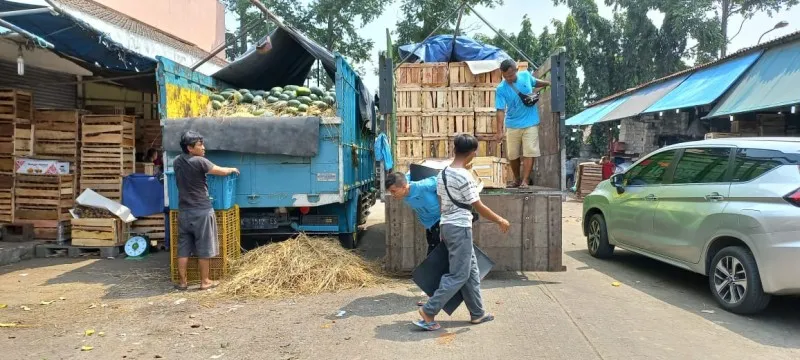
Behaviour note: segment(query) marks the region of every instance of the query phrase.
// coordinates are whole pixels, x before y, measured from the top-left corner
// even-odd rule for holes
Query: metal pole
[[[397,70],[400,66],[402,64],[411,57],[416,50],[423,46],[425,40],[426,40],[432,36],[443,26],[450,21],[449,19],[458,12],[462,11],[467,4],[464,1],[457,9],[447,16],[445,20],[438,25],[424,40],[420,42],[410,51],[408,55],[404,58],[394,67],[393,72]],[[250,1],[256,1],[252,0]]]
[[[240,33],[234,37],[230,39],[225,41],[205,57],[198,62],[191,66],[191,70],[195,70],[214,57],[219,53],[225,49],[233,42],[237,41],[250,32],[256,28],[256,26],[262,23],[264,19],[258,19],[252,23],[245,29],[240,30]]]
[[[0,12],[0,18],[16,16],[31,15],[43,13],[56,13],[55,11],[49,8],[39,8],[35,9],[18,10],[12,11]]]
[[[86,80],[82,80],[75,82],[63,82],[49,83],[52,85],[72,85],[89,83],[108,82],[118,80],[122,80],[138,78],[151,76],[155,76],[155,72],[148,72],[150,73],[145,73],[133,75],[119,76],[118,77],[102,78]]]
[[[516,46],[509,40],[491,24],[471,6],[468,4],[464,3],[467,7],[470,10],[491,29],[506,42],[524,58],[535,69],[539,67],[532,61]]]
[[[54,45],[53,44],[40,37],[33,34],[21,28],[17,27],[17,26],[2,19],[0,19],[0,26],[10,29],[37,43],[41,47],[53,49]]]
[[[451,49],[450,60],[451,60],[455,57],[455,53],[456,43],[462,19],[463,14],[463,10],[459,12],[458,17],[453,37],[453,40]]]

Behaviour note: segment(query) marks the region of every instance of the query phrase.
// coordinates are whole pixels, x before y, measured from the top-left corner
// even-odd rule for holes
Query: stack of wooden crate
[[[505,157],[504,142],[494,140],[496,125],[495,91],[502,78],[500,69],[487,73],[473,75],[465,62],[447,63],[403,64],[396,71],[396,86],[397,122],[396,171],[405,172],[410,164],[418,163],[425,159],[436,158],[448,158],[452,156],[452,141],[455,136],[462,133],[474,134],[479,140],[478,157]],[[522,62],[519,69],[526,70],[528,65]],[[489,161],[494,165],[501,162]]]
[[[132,224],[130,231],[131,235],[144,235],[149,238],[151,246],[160,249],[165,249],[166,247],[165,239],[166,231],[166,221],[164,213],[138,218]]]
[[[593,162],[579,163],[577,174],[576,193],[577,198],[583,198],[594,190],[599,183],[603,181],[602,176],[602,165]]]
[[[31,93],[13,89],[0,89],[0,223],[14,223],[14,196],[15,156],[30,156],[32,145],[32,137],[31,124],[33,117],[33,98]]]
[[[69,211],[74,205],[75,191],[74,175],[32,175],[16,174],[14,181],[14,204],[15,208],[14,215],[14,223],[26,223],[34,225],[34,234],[36,239],[51,241],[70,239],[70,222],[71,216]]]
[[[80,176],[80,191],[91,189],[101,195],[118,202],[122,202],[122,185],[124,176],[129,175],[135,171],[135,120],[134,116],[118,115],[83,115],[81,119],[82,144],[81,151]]]

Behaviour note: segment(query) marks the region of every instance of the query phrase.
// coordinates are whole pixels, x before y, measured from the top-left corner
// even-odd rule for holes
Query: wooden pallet
[[[134,148],[135,142],[135,117],[131,116],[115,115],[84,115],[81,120],[82,142],[82,146],[108,146]]]
[[[56,220],[27,220],[15,219],[14,223],[19,224],[32,224],[34,227],[34,239],[39,241],[52,242],[58,242],[60,240],[65,241],[70,239],[71,235],[71,227],[70,220],[54,221]]]
[[[36,246],[35,252],[36,258],[43,258],[65,256],[74,258],[91,255],[107,258],[117,257],[124,252],[122,246],[76,246],[69,244],[41,244]]]
[[[130,235],[147,235],[152,242],[156,242],[163,243],[165,240],[166,231],[165,214],[158,214],[146,217],[140,217],[132,223],[130,230]]]
[[[118,246],[123,245],[127,239],[127,225],[121,219],[107,218],[96,219],[90,218],[71,219],[71,231],[72,245],[77,246],[94,246],[99,247]]]
[[[447,89],[447,96],[448,112],[459,112],[466,113],[473,112],[473,87],[452,87]]]
[[[3,242],[27,242],[35,240],[34,226],[32,224],[10,223],[0,224],[0,232],[2,235],[0,238]]]
[[[405,112],[421,112],[423,107],[422,104],[422,88],[417,86],[417,87],[400,88],[396,89],[396,104],[398,113]]]
[[[103,147],[85,146],[81,148],[81,158],[80,171],[81,177],[101,177],[126,176],[135,172],[135,156],[133,148],[121,147]]]
[[[576,195],[578,198],[582,198],[591,193],[602,180],[602,165],[591,162],[588,162],[579,164],[577,173],[576,184]]]
[[[496,111],[496,87],[476,87],[473,91],[473,96],[474,112],[491,112]]]
[[[451,136],[459,134],[474,134],[475,130],[475,117],[474,113],[448,113],[447,116],[448,126],[447,135]]]
[[[472,160],[472,169],[481,180],[485,188],[505,188],[508,180],[508,161],[505,159],[497,157],[477,157]]]
[[[399,137],[397,140],[397,153],[398,159],[418,159],[441,158],[447,158],[451,156],[451,147],[447,137]]]
[[[6,122],[25,123],[30,124],[34,116],[33,111],[33,97],[30,92],[13,89],[0,89],[0,121]]]
[[[496,127],[497,123],[496,118],[496,111],[491,111],[487,112],[475,112],[475,134],[479,136],[488,136],[496,134],[497,130]]]
[[[449,133],[449,116],[445,113],[423,113],[420,120],[422,130],[421,135],[424,137],[434,138],[432,137],[446,137]]]
[[[448,63],[439,62],[437,63],[403,64],[396,70],[396,84],[398,88],[419,86],[426,87],[445,87],[449,85],[448,68]]]
[[[395,72],[395,84],[398,89],[411,87],[412,88],[420,87],[422,80],[422,68],[416,64],[401,64]]]
[[[448,112],[449,107],[448,102],[448,97],[449,89],[444,87],[440,88],[425,88],[421,90],[421,111],[426,112],[440,112],[438,113]]]
[[[422,113],[418,112],[398,112],[396,115],[397,120],[396,124],[397,132],[397,136],[406,137],[422,136],[422,128],[421,123],[422,117]]]
[[[83,193],[86,189],[91,189],[95,192],[113,201],[121,202],[122,198],[122,188],[123,176],[92,177],[88,176],[81,176],[79,184],[80,188],[79,193]]]
[[[73,110],[51,109],[37,109],[35,113],[34,123],[33,154],[36,158],[66,161],[78,165],[80,154],[79,150],[80,142],[80,119],[86,112],[82,110],[72,109]]]
[[[14,220],[14,198],[13,194],[14,180],[13,174],[0,174],[0,223],[12,223]]]

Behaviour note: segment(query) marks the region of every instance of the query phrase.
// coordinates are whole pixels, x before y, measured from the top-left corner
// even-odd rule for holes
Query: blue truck
[[[220,150],[219,141],[209,140],[209,136],[219,139],[227,136],[224,129],[215,134],[206,134],[206,157],[216,164],[240,169],[234,201],[240,208],[242,236],[261,236],[291,235],[299,233],[337,235],[345,248],[354,248],[358,242],[358,226],[364,224],[370,207],[376,203],[374,145],[375,139],[373,103],[361,101],[370,98],[354,70],[339,54],[332,54],[335,62],[336,117],[319,118],[318,136],[302,136],[291,140],[299,144],[317,142],[317,153],[312,156],[294,156],[277,153],[269,154],[245,151]],[[226,82],[214,76],[206,76],[165,58],[158,58],[157,78],[159,98],[159,111],[161,115],[168,172],[171,167],[171,159],[177,155],[177,131],[169,131],[171,125],[190,119],[199,121],[208,105],[210,96],[221,89],[243,87],[247,85]],[[248,119],[254,131],[260,130],[258,119]],[[255,76],[268,76],[270,72],[261,70]],[[373,110],[373,119],[366,119],[368,112]],[[273,122],[288,121],[292,119],[276,118]],[[240,136],[232,132],[229,136]],[[235,71],[242,72],[241,66]]]

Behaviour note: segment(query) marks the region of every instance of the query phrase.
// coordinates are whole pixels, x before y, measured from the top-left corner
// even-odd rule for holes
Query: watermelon
[[[278,109],[283,109],[288,107],[288,102],[286,101],[281,100],[273,104],[273,108]]]
[[[328,108],[329,107],[328,104],[322,101],[314,101],[312,104],[312,106],[314,106],[320,109],[324,110]]]
[[[312,93],[310,89],[305,87],[298,87],[296,91],[299,97],[300,96],[307,96],[312,94],[310,93]]]
[[[262,96],[258,95],[254,97],[253,102],[255,104],[264,104],[265,102],[264,98]]]
[[[295,85],[288,85],[284,87],[284,90],[296,91],[299,87]]]
[[[212,100],[211,103],[213,109],[218,110],[222,108],[223,106],[221,102],[216,100]]]
[[[312,101],[316,101],[320,99],[317,95],[312,93],[309,97],[310,97]]]
[[[286,112],[290,114],[294,115],[298,113],[298,109],[293,107],[288,107],[287,109],[286,107]]]
[[[247,93],[251,93],[252,92],[248,89],[240,89],[239,92],[243,94]]]
[[[251,114],[255,116],[261,116],[265,114],[266,113],[266,109],[255,109],[251,111]]]
[[[326,96],[321,100],[323,101],[330,105],[333,105],[335,102],[335,98],[330,96]]]
[[[280,99],[278,100],[288,101],[292,99],[288,94],[281,94],[278,98]]]
[[[313,101],[309,96],[300,96],[296,99],[299,101],[303,104],[308,105]]]
[[[217,101],[221,102],[225,101],[225,97],[222,96],[218,94],[214,94],[210,96],[210,99],[213,101]]]
[[[223,92],[228,92],[232,93],[236,91],[237,90],[230,88],[228,88],[222,91]]]
[[[244,103],[252,103],[254,99],[254,96],[250,93],[244,93],[242,96],[241,102]]]
[[[286,90],[282,93],[286,95],[287,95],[292,99],[296,98],[297,96],[296,92],[293,90]]]
[[[234,103],[241,103],[242,99],[243,99],[243,95],[237,91],[234,91],[232,94],[232,98]]]
[[[300,112],[304,112],[308,111],[309,107],[309,106],[305,104],[302,104],[297,107],[297,108]]]
[[[303,104],[300,101],[296,100],[292,100],[288,101],[288,106],[291,107],[296,108]]]
[[[275,92],[281,93],[285,90],[281,87],[273,87],[270,91],[274,93]]]
[[[313,94],[320,97],[325,95],[325,93],[321,88],[314,86],[313,85],[310,89],[310,90],[312,93]]]
[[[267,97],[269,94],[268,92],[261,90],[257,90],[259,91],[255,91],[251,93],[255,96]]]
[[[233,92],[223,92],[219,94],[219,95],[223,97],[223,100],[228,100],[232,96]]]
[[[270,96],[268,97],[267,97],[266,101],[268,104],[272,104],[277,103],[280,99],[278,97]]]

